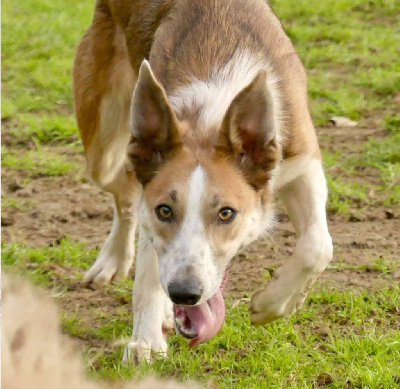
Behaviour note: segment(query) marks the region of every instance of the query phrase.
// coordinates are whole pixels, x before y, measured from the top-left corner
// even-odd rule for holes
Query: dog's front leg
[[[292,258],[274,272],[272,279],[265,289],[260,290],[252,297],[250,309],[252,323],[257,325],[266,323],[282,317],[287,317],[298,309],[303,303],[310,287],[316,278],[326,267],[332,257],[332,241],[328,231],[325,206],[327,196],[326,181],[324,176],[321,161],[313,160],[307,168],[306,172],[284,187],[280,191],[280,196],[288,212],[297,234],[298,241]]]
[[[172,303],[163,290],[159,280],[158,259],[150,237],[147,234],[142,225],[139,229],[139,245],[136,264],[135,280],[133,290],[133,313],[134,317],[133,326],[133,332],[131,340],[125,348],[123,359],[124,363],[132,362],[137,363],[142,360],[149,362],[155,357],[166,357],[167,348],[166,333],[173,328]]]

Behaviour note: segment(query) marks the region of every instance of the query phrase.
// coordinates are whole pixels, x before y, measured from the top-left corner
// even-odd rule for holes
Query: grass
[[[380,170],[383,181],[391,187],[395,187],[399,183],[400,173],[400,155],[399,151],[400,141],[400,114],[386,119],[386,127],[390,133],[384,140],[371,138],[367,146],[366,153],[366,161],[370,166],[374,166]]]
[[[356,174],[355,169],[360,165],[359,161],[345,156],[340,150],[335,153],[323,152],[323,160],[326,171],[326,177],[329,190],[329,195],[327,205],[328,211],[335,213],[346,215],[353,209],[359,209],[371,203],[370,199],[368,198],[367,194],[370,189],[367,183],[357,181],[351,178]],[[331,168],[335,169],[339,166],[343,173],[330,174]]]
[[[384,126],[389,133],[383,138],[378,138],[370,137],[364,146],[364,153],[360,156],[354,157],[345,155],[341,150],[331,153],[324,151],[323,156],[324,165],[327,170],[326,174],[329,188],[329,195],[327,207],[329,211],[341,214],[348,214],[350,210],[363,208],[368,205],[377,205],[380,203],[386,206],[397,206],[400,202],[400,156],[399,152],[400,148],[400,117],[397,113],[396,114],[386,117]],[[379,175],[381,179],[381,184],[373,184],[365,180],[362,182],[353,178],[358,175],[357,169],[366,167],[369,168],[375,168],[379,171]],[[368,194],[372,189],[381,194],[380,199],[369,199]],[[330,169],[339,167],[343,174],[339,174],[331,175]],[[354,131],[362,131],[359,128]]]
[[[241,304],[228,311],[228,318],[219,336],[207,345],[195,350],[188,349],[185,341],[175,337],[171,341],[171,357],[167,362],[158,361],[152,368],[146,367],[145,372],[158,373],[161,369],[162,374],[190,378],[195,377],[204,382],[212,379],[222,387],[253,387],[262,382],[263,387],[275,388],[292,387],[310,387],[318,378],[322,372],[329,373],[334,383],[333,387],[343,387],[349,380],[356,387],[362,383],[367,386],[377,387],[384,382],[395,384],[391,376],[397,372],[396,360],[397,356],[396,345],[400,340],[394,329],[390,334],[372,323],[368,325],[368,313],[372,309],[363,296],[351,295],[337,292],[333,294],[320,292],[311,296],[312,302],[318,304],[319,313],[315,308],[306,307],[300,314],[286,323],[282,322],[274,323],[265,328],[250,328],[248,321],[247,305]],[[394,291],[384,291],[381,297],[384,304],[382,314],[396,303]],[[133,374],[128,370],[120,370],[123,376]],[[329,312],[332,305],[336,307],[335,312]],[[323,314],[326,320],[319,320]],[[346,326],[340,324],[347,320]]]
[[[73,161],[68,161],[66,157],[51,151],[40,148],[21,153],[20,151],[4,147],[2,151],[2,166],[7,167],[11,169],[24,171],[28,178],[42,176],[57,176],[64,175],[77,169],[77,164]]]
[[[67,239],[60,241],[60,245],[51,247],[40,247],[38,248],[28,247],[15,243],[2,245],[2,265],[15,271],[21,272],[25,269],[33,269],[26,273],[31,281],[37,284],[48,284],[51,280],[51,276],[52,270],[51,266],[56,265],[62,266],[66,269],[75,272],[75,269],[84,268],[88,268],[91,263],[96,252],[94,249],[88,249],[84,244]]]
[[[396,17],[400,11],[400,3],[395,0],[379,0],[375,1],[353,0],[328,1],[320,2],[301,0],[286,2],[271,1],[271,3],[283,23],[288,34],[292,39],[299,54],[309,72],[310,93],[313,115],[317,124],[325,123],[333,115],[340,115],[363,121],[369,112],[382,108],[392,113],[397,112],[398,105],[394,98],[400,88],[400,63],[398,59],[399,51],[394,49],[399,38],[398,21]]]
[[[397,265],[397,259],[393,258],[392,259],[381,256],[373,259],[373,265],[367,264],[362,264],[354,265],[347,263],[343,260],[339,261],[335,261],[335,263],[328,265],[327,270],[342,270],[346,269],[357,270],[362,270],[367,272],[371,272],[373,271],[379,273],[384,276],[386,275],[390,275],[394,273]]]
[[[81,298],[76,306],[66,299],[74,295],[70,285],[76,285],[97,254],[97,249],[67,238],[52,246],[29,247],[18,242],[2,244],[2,267],[25,275],[36,284],[44,285],[63,303],[62,326],[64,331],[86,343],[85,358],[90,375],[110,379],[126,379],[151,374],[176,378],[180,380],[195,379],[205,383],[211,381],[223,388],[308,388],[325,385],[330,388],[394,388],[400,384],[400,330],[398,321],[400,289],[393,278],[398,268],[398,259],[382,256],[373,259],[373,266],[359,265],[355,268],[344,261],[332,264],[328,271],[353,270],[378,273],[387,283],[387,287],[339,291],[326,284],[319,284],[310,295],[303,310],[286,322],[280,321],[258,329],[250,326],[246,304],[227,301],[227,320],[220,334],[207,344],[190,350],[185,340],[174,335],[169,339],[169,359],[133,368],[120,365],[122,347],[119,341],[129,336],[131,329],[130,298],[131,280],[107,288],[91,302]],[[357,157],[346,155],[344,151],[324,152],[330,195],[328,206],[330,211],[346,215],[356,208],[361,211],[368,206],[395,206],[400,203],[400,117],[398,113],[400,82],[399,40],[400,34],[398,19],[400,4],[397,0],[279,1],[272,2],[308,71],[312,115],[317,126],[326,123],[332,115],[341,115],[359,121],[358,132],[371,125],[387,129],[387,136],[367,139]],[[27,181],[45,176],[76,175],[77,162],[58,151],[67,144],[73,154],[81,152],[72,104],[71,71],[75,47],[92,17],[93,2],[50,0],[26,0],[22,2],[6,1],[2,3],[2,120],[6,144],[3,148],[2,165],[8,171],[22,171]],[[5,194],[2,199],[2,207],[25,213],[36,204]],[[381,183],[353,179],[361,168],[372,168],[379,173]],[[379,194],[378,199],[367,196],[371,188]],[[332,173],[338,166],[341,172]]]
[[[181,380],[195,379],[204,383],[212,381],[222,388],[238,388],[255,387],[262,381],[262,387],[275,388],[291,387],[296,388],[311,387],[324,378],[332,381],[330,388],[352,387],[357,388],[391,388],[395,386],[400,374],[398,363],[400,356],[400,329],[398,319],[400,300],[400,286],[369,290],[339,291],[319,284],[310,295],[304,308],[288,321],[279,321],[264,327],[252,327],[249,322],[247,303],[234,304],[232,299],[227,301],[227,320],[218,336],[205,345],[191,350],[183,338],[173,335],[169,340],[169,360],[156,360],[152,367],[144,364],[134,368],[121,365],[122,347],[117,341],[130,335],[130,314],[123,305],[105,314],[101,302],[99,307],[88,303],[78,314],[72,308],[62,314],[63,330],[82,340],[94,339],[109,345],[106,353],[95,348],[87,350],[86,359],[91,375],[108,379],[140,377],[150,374],[177,378]],[[67,239],[60,242],[60,246],[31,248],[15,244],[3,244],[3,266],[18,271],[23,271],[34,283],[47,284],[54,295],[63,296],[66,286],[80,279],[83,272],[90,264],[95,252],[79,243]],[[129,301],[132,281],[123,281],[105,291],[109,304],[124,298]],[[378,258],[373,268],[389,280],[396,266],[396,261]],[[89,311],[92,318],[90,326],[84,322]],[[342,263],[343,268],[350,266]]]
[[[76,46],[85,29],[89,25],[93,3],[73,0],[67,4],[60,0],[43,0],[39,1],[27,0],[22,3],[16,3],[8,1],[2,3],[2,13],[7,16],[2,19],[2,52],[3,56],[2,67],[2,119],[8,119],[11,134],[18,140],[25,140],[32,136],[36,136],[38,140],[45,143],[55,138],[59,140],[68,139],[76,130],[72,113],[72,95],[71,80],[73,57]]]
[[[30,209],[35,205],[32,201],[26,200],[24,201],[18,200],[9,196],[2,196],[2,198],[1,205],[2,209],[8,208],[12,208],[18,210],[22,212],[25,212]]]
[[[32,0],[27,0],[22,4],[15,4],[9,1],[2,3],[2,11],[7,17],[2,19],[3,27],[3,54],[5,59],[3,63],[3,81],[6,85],[5,92],[8,97],[2,115],[10,117],[17,113],[28,112],[43,110],[51,112],[58,106],[66,106],[70,111],[72,102],[71,83],[72,62],[74,50],[85,28],[89,23],[91,16],[92,3],[75,0],[70,1],[67,6],[61,1],[43,0],[39,2]]]
[[[50,113],[33,114],[29,113],[21,113],[11,127],[9,132],[14,143],[19,144],[26,144],[33,140],[36,143],[44,144],[59,143],[65,143],[72,144],[77,138],[77,131],[75,118],[73,115],[67,116],[58,114]]]

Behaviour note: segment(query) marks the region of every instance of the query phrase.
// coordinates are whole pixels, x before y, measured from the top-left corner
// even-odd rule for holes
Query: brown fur
[[[163,89],[153,77],[149,68],[144,66],[141,71],[141,76],[136,86],[136,90],[132,107],[132,119],[135,123],[134,125],[137,130],[137,135],[132,137],[129,149],[129,155],[133,165],[138,181],[144,186],[152,180],[160,165],[173,156],[178,153],[182,145],[181,138],[179,133],[178,122],[173,111],[168,103]]]
[[[95,179],[102,173],[95,171],[102,153],[109,142],[100,140],[94,142],[99,131],[99,110],[103,99],[111,91],[125,91],[125,101],[128,106],[140,64],[145,57],[149,57],[154,74],[168,95],[194,77],[204,80],[208,78],[210,69],[224,65],[238,48],[246,48],[256,57],[265,58],[271,63],[276,74],[281,80],[280,84],[286,133],[283,138],[282,151],[283,157],[287,158],[304,153],[320,154],[307,106],[307,81],[305,72],[290,41],[284,33],[280,23],[264,0],[197,0],[156,0],[150,1],[98,0],[92,24],[78,48],[74,69],[74,92],[77,117],[88,160],[89,170]],[[179,118],[192,124],[194,112],[187,112],[188,118]],[[191,127],[188,132],[199,131]],[[117,176],[119,169],[113,167]],[[91,153],[91,146],[97,151]],[[188,133],[187,139],[194,138]]]
[[[180,153],[163,165],[156,177],[146,186],[144,198],[148,209],[153,210],[160,204],[165,204],[171,207],[174,213],[174,218],[171,223],[159,222],[154,212],[150,212],[150,217],[157,236],[162,238],[166,245],[170,244],[178,232],[186,213],[188,181],[198,162],[203,167],[207,176],[206,193],[205,201],[202,205],[202,215],[207,237],[211,240],[217,253],[222,251],[222,246],[228,245],[235,239],[241,228],[240,218],[246,216],[245,211],[254,208],[258,195],[241,177],[240,169],[233,167],[228,159],[216,152],[210,156],[206,153],[193,153],[190,149],[183,147]],[[238,221],[221,227],[217,224],[218,210],[225,206],[230,206],[239,212]],[[174,196],[170,197],[172,192]]]
[[[290,41],[266,0],[97,0],[93,21],[78,47],[74,68],[74,92],[77,118],[85,149],[89,174],[97,184],[114,195],[116,210],[113,229],[95,264],[85,276],[85,282],[109,282],[119,276],[125,277],[133,260],[133,250],[121,249],[129,246],[134,238],[141,188],[157,233],[167,245],[179,230],[171,223],[158,224],[154,208],[172,199],[178,222],[183,220],[183,211],[179,211],[179,198],[183,198],[187,182],[196,165],[200,163],[206,170],[207,181],[215,193],[203,211],[204,222],[212,229],[211,218],[218,214],[217,204],[224,206],[242,202],[242,214],[252,215],[257,208],[260,217],[269,215],[272,207],[273,191],[278,189],[279,173],[274,176],[274,169],[282,160],[294,157],[320,158],[320,153],[307,102],[307,79],[305,71]],[[174,112],[172,94],[196,80],[207,81],[212,74],[237,60],[243,53],[264,67],[251,83],[234,97],[227,111],[221,113],[222,123],[205,123],[200,119],[202,107],[188,104],[179,112]],[[246,229],[238,230],[239,221],[225,227],[225,232],[210,233],[210,241],[218,236],[216,247],[227,247],[224,262],[231,254],[228,243]],[[121,227],[128,218],[131,224],[127,227]],[[170,187],[173,181],[180,187]]]
[[[267,75],[265,71],[261,71],[251,84],[236,96],[229,108],[225,116],[217,145],[218,152],[232,157],[243,172],[245,178],[251,185],[257,189],[262,189],[271,177],[270,173],[278,162],[280,157],[278,144],[276,139],[277,131],[273,123],[273,110],[272,97],[265,87]]]
[[[114,385],[97,382],[89,380],[84,376],[81,361],[74,348],[71,341],[60,333],[57,310],[50,298],[20,279],[2,273],[2,287],[1,370],[1,388],[6,389],[95,389],[107,388],[136,389],[161,389],[198,388],[196,384],[182,385],[172,381],[165,381],[149,378],[141,383],[130,383]]]
[[[293,258],[281,268],[286,271],[252,301],[252,321],[258,324],[292,313],[304,301],[305,291],[318,271],[304,272],[303,268],[322,269],[331,257],[331,240],[327,229],[323,204],[326,200],[326,186],[320,161],[320,153],[308,106],[306,73],[290,41],[266,0],[97,0],[92,24],[78,48],[74,69],[74,89],[77,117],[85,149],[89,174],[100,186],[114,195],[116,210],[112,229],[95,263],[85,275],[84,282],[98,284],[126,276],[133,260],[133,244],[140,203],[141,221],[136,280],[133,293],[134,333],[126,355],[151,361],[151,350],[165,354],[167,345],[161,331],[163,320],[170,321],[170,314],[161,317],[161,307],[169,305],[161,286],[169,295],[169,285],[192,268],[192,276],[199,284],[204,301],[215,295],[229,262],[241,246],[248,244],[272,227],[272,212],[275,195],[285,201],[285,189],[290,193],[285,202],[307,204],[310,208],[292,210],[304,223]],[[226,224],[219,216],[226,208],[236,217]],[[171,220],[159,216],[159,209],[166,209],[174,216]],[[315,248],[308,260],[312,265],[306,265],[309,247]],[[318,241],[315,231],[322,231],[322,240]],[[149,319],[155,325],[147,332]],[[193,205],[193,212],[185,204]]]

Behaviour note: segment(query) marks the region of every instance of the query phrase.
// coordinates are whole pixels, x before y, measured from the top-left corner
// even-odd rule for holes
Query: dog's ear
[[[128,148],[128,154],[137,178],[145,186],[154,176],[162,163],[177,153],[182,145],[180,135],[178,130],[176,117],[169,104],[164,90],[162,86],[155,78],[148,61],[144,60],[140,68],[138,78],[133,95],[131,106],[130,128],[132,135],[130,144]]]
[[[275,124],[274,111],[274,104],[272,96],[267,87],[267,77],[266,72],[262,69],[249,85],[240,92],[234,99],[229,107],[222,123],[222,127],[219,139],[216,146],[217,152],[222,153],[234,159],[239,168],[241,169],[250,185],[258,189],[262,188],[271,177],[271,173],[280,157],[279,147],[276,137],[277,129]]]

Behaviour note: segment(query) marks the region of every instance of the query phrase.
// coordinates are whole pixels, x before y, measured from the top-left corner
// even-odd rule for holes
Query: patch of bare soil
[[[16,207],[5,208],[2,213],[2,219],[8,219],[10,224],[2,227],[3,243],[12,241],[26,244],[33,247],[59,243],[62,238],[68,236],[73,239],[97,245],[102,243],[111,227],[112,215],[112,197],[92,184],[79,179],[73,175],[53,177],[31,177],[27,182],[27,174],[23,171],[14,171],[3,167],[2,176],[2,198],[15,200],[20,204]],[[84,160],[81,156],[76,155],[73,157],[81,162],[83,172]]]
[[[67,236],[80,241],[99,246],[103,243],[111,227],[112,217],[112,204],[111,197],[100,190],[92,183],[83,182],[72,175],[64,177],[34,177],[26,184],[26,172],[3,168],[3,196],[7,199],[17,200],[22,206],[15,208],[5,208],[2,215],[2,226],[3,242],[23,242],[30,246],[57,245],[62,238]],[[374,261],[382,257],[392,259],[400,258],[400,211],[382,207],[378,200],[375,206],[360,205],[358,209],[348,215],[329,214],[329,225],[335,248],[332,266],[323,273],[319,280],[325,285],[340,289],[368,288],[374,289],[397,282],[400,277],[399,268],[391,270],[395,273],[388,277],[374,267]],[[234,298],[248,297],[265,282],[266,269],[275,268],[292,255],[296,239],[288,218],[282,213],[278,213],[279,223],[271,239],[261,240],[251,245],[235,257],[225,294]],[[122,304],[126,310],[130,311],[130,301],[114,294],[109,290],[95,291],[81,288],[77,283],[66,285],[67,292],[60,298],[63,308],[81,318],[84,325],[90,326],[100,310],[105,313]],[[327,128],[320,131],[321,147],[333,151],[340,149],[343,154],[361,155],[368,136],[379,136],[385,134],[382,130],[340,129]],[[380,183],[379,172],[372,168],[360,170],[354,179],[373,184]],[[60,282],[65,283],[62,279],[62,273],[76,270],[59,268]],[[339,166],[337,172],[333,169],[330,173],[334,176],[341,173]],[[84,163],[82,156],[74,155],[74,159]]]

